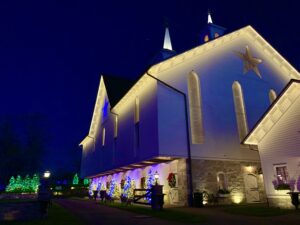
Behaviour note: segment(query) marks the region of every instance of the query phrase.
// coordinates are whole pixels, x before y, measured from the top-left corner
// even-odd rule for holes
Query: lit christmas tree
[[[149,170],[148,175],[146,177],[146,189],[151,189],[154,184],[155,184],[155,180],[154,175],[151,170]],[[150,203],[151,201],[151,196],[147,196],[149,197],[146,197],[146,201]]]
[[[23,183],[22,179],[20,175],[18,175],[16,180],[15,187],[15,192],[21,193],[23,190]]]
[[[36,193],[38,190],[40,183],[39,176],[38,178],[37,174],[34,174],[32,179],[31,182],[31,189],[34,190],[32,191]]]
[[[16,182],[14,176],[12,176],[9,181],[9,183],[6,188],[6,192],[13,192],[15,189]]]
[[[78,185],[79,183],[79,179],[77,173],[76,173],[73,178],[73,183],[72,181],[73,185]]]
[[[97,190],[100,191],[101,189],[102,183],[100,181],[97,186]]]
[[[30,179],[29,175],[26,175],[25,179],[23,181],[23,186],[22,184],[23,188],[22,188],[23,190],[21,191],[28,193],[34,192],[33,191],[31,187],[31,177]]]
[[[135,183],[134,179],[132,179],[128,176],[127,175],[125,182],[124,187],[122,191],[122,195],[127,198],[131,198],[133,197],[133,193],[135,188]]]
[[[155,184],[155,180],[154,175],[151,170],[149,170],[148,175],[146,177],[146,189],[151,189],[154,184]]]
[[[118,185],[116,181],[113,179],[111,182],[108,192],[108,194],[110,197],[119,198],[120,196],[120,190]]]
[[[87,178],[86,177],[83,181],[84,186],[88,186],[90,184],[90,180]]]

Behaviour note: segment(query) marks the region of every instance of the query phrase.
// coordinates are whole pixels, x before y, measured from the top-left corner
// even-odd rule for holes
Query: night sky
[[[296,2],[255,0],[249,1],[227,1],[171,0],[109,1],[65,0],[37,1],[0,1],[0,119],[4,120],[9,118],[17,120],[32,115],[43,118],[44,128],[47,132],[47,150],[44,156],[44,168],[54,171],[61,169],[74,171],[80,159],[81,152],[78,144],[88,133],[97,91],[101,74],[115,75],[136,79],[145,69],[153,56],[162,48],[164,32],[164,20],[168,19],[173,48],[179,53],[197,46],[197,36],[207,21],[207,11],[210,9],[214,23],[228,28],[229,32],[250,24],[298,70],[300,66],[299,9]]]

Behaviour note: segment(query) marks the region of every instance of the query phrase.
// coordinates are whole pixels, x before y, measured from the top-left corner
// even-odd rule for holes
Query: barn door
[[[249,173],[244,175],[245,189],[246,195],[246,199],[248,203],[253,203],[258,202],[260,201],[259,194],[257,179],[257,176],[254,174]]]

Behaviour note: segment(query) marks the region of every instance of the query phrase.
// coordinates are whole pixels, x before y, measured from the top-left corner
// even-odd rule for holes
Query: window
[[[241,86],[239,83],[240,82],[235,81],[232,86],[233,95],[235,112],[236,116],[238,131],[240,140],[241,142],[248,133],[248,128],[246,116],[246,112],[244,102],[243,94]]]
[[[277,94],[276,93],[272,88],[269,92],[269,99],[271,105],[277,97]]]
[[[209,39],[208,35],[205,35],[204,40],[204,42],[208,42],[209,40]]]
[[[117,138],[118,134],[118,117],[119,116],[115,115],[114,126],[114,138]]]
[[[219,190],[227,190],[227,183],[226,178],[224,172],[221,172],[217,173],[217,181]]]
[[[103,120],[107,117],[108,113],[108,111],[109,103],[107,99],[106,100],[105,98],[104,103],[102,108]]]
[[[289,180],[288,175],[287,166],[285,165],[277,165],[279,166],[275,166],[275,170],[278,183],[280,184],[284,184],[288,183],[288,178]]]
[[[200,82],[197,73],[193,71],[189,74],[188,79],[188,97],[189,103],[190,123],[191,131],[192,143],[195,144],[199,144],[204,142],[204,134],[202,116],[202,106],[201,97]]]
[[[105,132],[106,132],[104,127],[103,129],[102,127],[102,146],[105,146]]]
[[[135,102],[135,109],[134,118],[134,122],[137,123],[140,121],[140,104],[139,99],[140,98],[136,97]]]

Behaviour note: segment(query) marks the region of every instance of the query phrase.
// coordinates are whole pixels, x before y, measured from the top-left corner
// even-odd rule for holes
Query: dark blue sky
[[[205,24],[207,20],[207,10],[211,9],[214,23],[226,27],[231,31],[250,24],[285,57],[299,70],[300,64],[300,54],[298,50],[300,45],[299,30],[300,15],[298,13],[299,8],[295,1],[286,1],[282,2],[257,0],[247,1],[231,1],[170,0],[110,1],[65,0],[39,1],[12,1],[0,1],[0,99],[1,105],[0,118],[9,117],[13,118],[25,115],[39,115],[44,118],[49,137],[45,159],[45,167],[56,171],[59,167],[71,168],[75,161],[79,159],[80,155],[78,144],[88,132],[101,73],[110,74],[135,78],[146,68],[147,63],[162,46],[164,31],[164,17],[168,18],[173,47],[177,52],[181,52],[197,45],[197,35]]]

